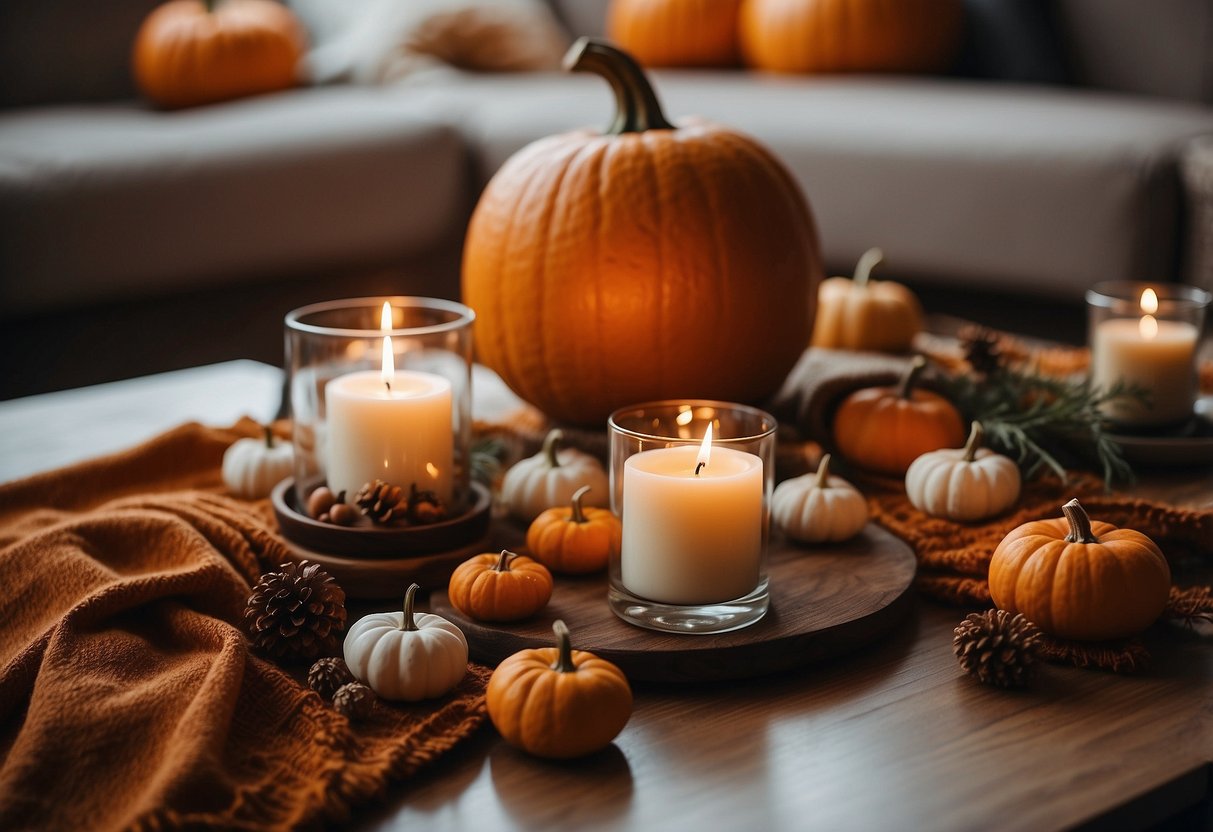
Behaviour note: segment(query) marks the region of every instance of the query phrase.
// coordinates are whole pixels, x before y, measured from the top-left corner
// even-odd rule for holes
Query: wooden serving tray
[[[714,635],[671,634],[637,627],[620,620],[608,607],[606,575],[578,579],[558,576],[551,601],[535,618],[512,624],[488,624],[475,621],[452,607],[444,591],[433,591],[429,609],[456,623],[468,638],[472,660],[493,666],[517,650],[554,645],[551,626],[556,619],[564,620],[572,632],[574,649],[588,650],[617,664],[632,681],[683,682],[744,678],[791,669],[855,650],[886,633],[909,612],[917,563],[907,544],[872,523],[857,537],[842,544],[806,546],[773,534],[769,562],[771,607],[764,619],[745,629]]]

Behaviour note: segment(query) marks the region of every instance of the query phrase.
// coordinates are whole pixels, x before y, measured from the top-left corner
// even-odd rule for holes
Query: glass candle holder
[[[324,483],[351,503],[362,484],[377,479],[399,486],[407,495],[412,487],[432,491],[456,515],[469,504],[471,405],[472,331],[474,313],[462,304],[440,299],[398,296],[339,300],[306,306],[290,312],[285,319],[286,350],[295,452],[295,484],[297,504],[303,505],[310,490]]]
[[[720,633],[747,627],[765,616],[769,605],[767,562],[770,498],[773,490],[776,420],[770,414],[744,405],[702,400],[653,402],[620,409],[609,417],[611,506],[623,524],[622,545],[610,561],[608,600],[612,610],[624,621],[646,628],[679,633]]]
[[[1089,339],[1091,350],[1091,379],[1093,386],[1108,392],[1119,383],[1143,396],[1121,395],[1101,405],[1103,415],[1119,428],[1131,430],[1166,430],[1179,428],[1192,419],[1198,386],[1196,359],[1197,348],[1210,298],[1209,293],[1194,287],[1176,284],[1111,281],[1097,284],[1085,293],[1089,316]]]

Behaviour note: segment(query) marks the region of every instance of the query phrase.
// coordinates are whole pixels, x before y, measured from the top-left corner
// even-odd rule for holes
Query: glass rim
[[[757,407],[739,403],[708,399],[682,399],[678,400],[655,400],[626,406],[613,411],[608,418],[608,430],[640,441],[686,444],[700,444],[703,437],[691,438],[662,435],[640,431],[622,426],[618,420],[629,413],[652,409],[663,409],[678,413],[676,408],[691,407],[707,407],[744,413],[768,425],[768,429],[742,436],[726,437],[713,437],[713,444],[746,443],[762,440],[773,435],[778,429],[778,423],[773,415]]]
[[[386,335],[401,337],[431,335],[460,329],[468,326],[475,321],[475,312],[469,307],[456,301],[428,297],[395,295],[391,296],[365,297],[326,301],[307,305],[291,310],[285,317],[286,327],[293,331],[316,335],[350,338],[377,338]],[[326,326],[303,322],[304,318],[311,315],[342,309],[367,308],[380,308],[385,301],[397,308],[440,310],[454,315],[453,320],[420,326],[395,328],[388,330],[379,328],[365,329]]]
[[[1117,280],[1098,282],[1086,290],[1085,299],[1089,305],[1104,308],[1113,308],[1128,303],[1137,304],[1142,291],[1147,288],[1154,288],[1160,302],[1197,308],[1209,305],[1213,300],[1213,295],[1198,287],[1180,283]]]

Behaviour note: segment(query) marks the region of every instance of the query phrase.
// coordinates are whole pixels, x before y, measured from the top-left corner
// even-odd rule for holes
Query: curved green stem
[[[984,437],[984,430],[980,422],[975,420],[971,424],[971,429],[965,445],[963,449],[963,460],[970,463],[974,461],[978,450],[983,445]]]
[[[857,285],[862,286],[866,286],[869,280],[872,269],[883,261],[883,251],[878,247],[873,247],[864,252],[861,256],[856,266],[853,276],[853,282]]]
[[[556,661],[550,666],[554,670],[560,672],[575,672],[577,669],[573,662],[569,630],[563,621],[558,619],[553,623],[553,631],[556,636],[558,653]]]
[[[263,425],[262,427],[264,439],[267,448],[274,448],[274,437],[272,427],[269,425]]]
[[[1069,523],[1069,532],[1065,538],[1066,542],[1074,543],[1076,542],[1089,544],[1099,542],[1098,538],[1093,534],[1089,517],[1076,498],[1071,500],[1062,507],[1063,513]]]
[[[926,365],[926,360],[922,355],[916,355],[903,374],[899,382],[897,389],[898,398],[907,399],[911,398],[913,390],[917,382],[919,377]]]
[[[404,631],[417,631],[419,630],[414,619],[414,601],[416,593],[419,588],[418,584],[412,583],[406,592],[403,608],[403,617],[400,629]]]
[[[577,40],[565,55],[563,65],[567,72],[589,72],[599,75],[609,83],[615,95],[617,109],[615,119],[605,133],[611,135],[658,129],[675,129],[673,125],[665,118],[655,93],[643,70],[631,55],[600,39],[582,37]]]
[[[579,524],[587,522],[582,505],[582,500],[585,494],[592,490],[590,485],[586,485],[578,489],[572,496],[572,509],[571,522]]]
[[[831,460],[831,455],[827,453],[822,456],[816,474],[816,478],[814,484],[814,488],[829,488],[828,484],[829,468]]]
[[[546,459],[549,467],[554,468],[560,467],[558,456],[558,452],[560,444],[563,440],[563,432],[559,429],[552,429],[546,436],[542,448],[542,452]]]

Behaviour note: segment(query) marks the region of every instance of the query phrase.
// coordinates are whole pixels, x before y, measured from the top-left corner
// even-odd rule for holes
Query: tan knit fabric
[[[487,669],[473,667],[460,688],[443,700],[411,706],[378,704],[371,718],[354,726],[300,681],[306,669],[283,669],[250,653],[239,620],[257,576],[283,562],[284,543],[275,534],[267,502],[245,503],[223,496],[219,468],[224,448],[238,437],[256,435],[257,427],[247,421],[225,431],[188,424],[125,453],[0,486],[0,829],[295,828],[342,820],[351,809],[432,761],[483,723]]]

